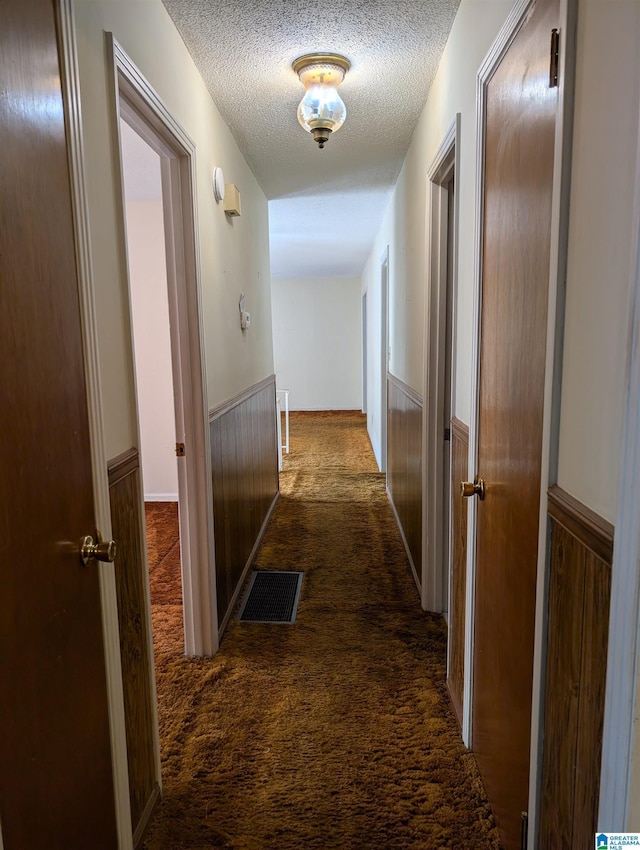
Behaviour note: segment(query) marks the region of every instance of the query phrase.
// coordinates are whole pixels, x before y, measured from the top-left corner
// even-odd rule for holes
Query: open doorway
[[[152,613],[164,623],[163,632],[171,631],[171,645],[181,645],[184,628],[179,519],[178,444],[176,437],[176,404],[173,376],[161,166],[161,156],[121,117],[120,132],[125,210],[131,313],[143,495],[144,499]],[[154,622],[154,637],[159,633]]]
[[[425,461],[423,472],[423,567],[422,602],[425,609],[443,613],[447,622],[447,685],[458,720],[462,725],[466,623],[466,505],[459,496],[460,482],[465,478],[468,459],[468,425],[456,418],[455,393],[457,282],[457,260],[459,199],[458,195],[460,119],[459,113],[444,138],[428,172],[427,207],[429,226],[429,282],[426,314],[425,375],[423,445]]]
[[[138,363],[136,408],[142,440],[144,485],[148,495],[178,507],[181,573],[184,650],[187,655],[212,655],[218,648],[209,426],[206,396],[201,297],[198,269],[194,189],[194,165],[195,147],[123,50],[113,39],[111,43],[116,85],[116,116],[121,155],[123,218],[127,222],[128,168],[122,162],[123,140],[133,142],[140,157],[149,163],[150,182],[156,187],[149,193],[148,208],[130,219],[137,225],[136,253],[139,249],[148,279],[143,287],[130,281],[133,350]],[[146,334],[161,337],[144,375],[139,371],[144,362],[139,349],[138,330],[142,321],[147,322]],[[150,394],[152,405],[150,430],[158,432],[144,439],[145,420],[144,401]],[[162,385],[165,414],[159,415],[156,406]],[[162,454],[164,464],[152,463],[152,451]],[[128,265],[133,265],[134,256],[128,254]],[[158,199],[158,165],[160,178],[160,191]],[[147,243],[143,250],[141,239]]]

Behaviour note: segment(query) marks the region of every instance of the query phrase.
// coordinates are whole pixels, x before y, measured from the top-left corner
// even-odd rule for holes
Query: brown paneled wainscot
[[[447,684],[458,722],[462,725],[466,609],[467,531],[468,501],[462,498],[460,490],[461,482],[468,479],[469,426],[454,417],[451,422],[451,526],[450,557],[451,569],[449,611]]]
[[[216,567],[217,607],[220,632],[224,628],[231,614],[246,575],[256,551],[279,492],[275,376],[270,376],[212,411],[209,416],[210,426]]]
[[[421,588],[422,552],[422,398],[404,382],[388,373],[387,479],[387,490],[404,542],[417,586]]]
[[[134,847],[138,847],[160,794],[153,714],[155,691],[152,679],[153,672],[148,599],[148,574],[144,551],[144,522],[139,452],[133,448],[108,462],[109,486],[113,536],[117,543],[117,554],[114,562],[117,598],[124,699],[130,797]]]
[[[548,511],[550,522],[550,569],[547,659],[545,695],[542,784],[539,850],[580,850],[592,847],[597,824],[606,672],[613,537],[613,526],[555,485],[549,490]]]

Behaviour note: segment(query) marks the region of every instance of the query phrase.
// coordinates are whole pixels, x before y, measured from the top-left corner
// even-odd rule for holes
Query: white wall
[[[145,500],[178,501],[178,489],[173,384],[169,322],[162,200],[127,202],[126,212],[129,267],[131,287],[137,395],[138,403],[143,490]],[[158,180],[160,174],[158,157]]]
[[[619,472],[621,429],[628,351],[628,323],[633,254],[632,221],[640,78],[640,4],[635,0],[579,0],[578,51],[567,286],[558,485],[614,523]]]
[[[112,103],[113,80],[110,75],[105,47],[105,32],[111,32],[143,73],[196,146],[196,179],[199,258],[202,287],[208,407],[213,407],[273,373],[267,201],[207,91],[184,44],[160,0],[75,0],[83,125],[99,337],[107,457],[113,457],[137,444],[129,308],[126,274],[124,230],[116,132]],[[242,195],[242,217],[230,220],[212,194],[211,175],[214,166],[222,166],[227,182],[236,183]],[[253,317],[249,333],[241,333],[237,303],[241,291],[245,292],[247,308]]]
[[[277,378],[277,387],[290,389],[290,408],[296,410],[321,410],[360,409],[362,401],[362,384],[361,361],[362,352],[360,279],[356,278],[339,278],[327,279],[308,278],[304,279],[272,279],[272,305],[275,371]]]
[[[390,372],[423,395],[423,349],[425,317],[427,172],[457,113],[461,112],[460,169],[457,186],[460,204],[457,327],[457,359],[460,364],[452,413],[468,424],[470,404],[473,262],[474,197],[475,185],[475,103],[477,70],[513,5],[512,0],[462,0],[436,76],[362,278],[362,290],[367,292],[369,338],[367,415],[369,431],[376,455],[380,457],[381,409],[381,370],[379,357],[381,326],[380,259],[389,244],[389,288]]]

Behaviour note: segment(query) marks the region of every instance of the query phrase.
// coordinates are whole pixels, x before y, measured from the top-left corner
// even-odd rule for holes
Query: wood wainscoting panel
[[[573,847],[589,847],[597,828],[597,823],[605,697],[611,581],[611,566],[601,561],[592,552],[586,552],[584,598],[589,601],[584,610],[580,685],[581,689],[577,734],[575,780]]]
[[[418,587],[421,585],[422,556],[422,398],[401,380],[390,374],[388,378],[387,478],[387,489],[404,541]]]
[[[157,772],[153,709],[155,693],[152,681],[152,651],[149,638],[151,631],[148,604],[148,570],[144,555],[143,530],[143,504],[141,488],[141,476],[138,450],[132,449],[108,462],[109,487],[113,537],[117,544],[115,573],[124,697],[125,717],[132,826],[134,833],[134,848],[139,845],[160,794]]]
[[[540,835],[540,847],[572,849],[574,788],[579,700],[584,599],[584,551],[580,543],[561,526],[556,526],[552,532],[551,576],[549,595],[549,619],[547,657],[547,687],[545,715],[542,800]]]
[[[469,426],[454,417],[451,422],[451,526],[450,559],[451,566],[448,635],[448,659],[447,682],[450,695],[459,724],[462,725],[464,682],[464,667],[466,604],[467,540],[468,502],[460,496],[460,483],[468,478]]]
[[[221,630],[229,617],[274,502],[278,494],[278,466],[276,420],[275,376],[271,376],[210,412],[210,432],[216,560],[216,577],[218,618]]]
[[[591,846],[597,825],[606,670],[613,538],[613,527],[555,485],[549,492],[550,542],[550,570],[541,806],[539,850],[586,848]]]

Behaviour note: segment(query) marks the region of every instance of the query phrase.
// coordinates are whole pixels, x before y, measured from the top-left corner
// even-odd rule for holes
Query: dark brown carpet
[[[384,477],[377,473],[361,414],[291,414],[291,452],[281,478],[281,496],[257,557],[256,567],[305,571],[296,625],[258,625],[231,621],[215,659],[187,659],[180,655],[182,626],[174,595],[164,586],[153,591],[164,798],[144,843],[147,850],[207,850],[212,847],[245,850],[298,850],[302,849],[387,850],[394,848],[477,850],[500,847],[473,757],[462,745],[445,688],[446,629],[441,617],[424,614],[385,492]]]
[[[180,655],[184,649],[182,608],[181,570],[177,502],[152,502],[145,505],[147,543],[150,577],[150,590],[156,661],[164,654]]]

